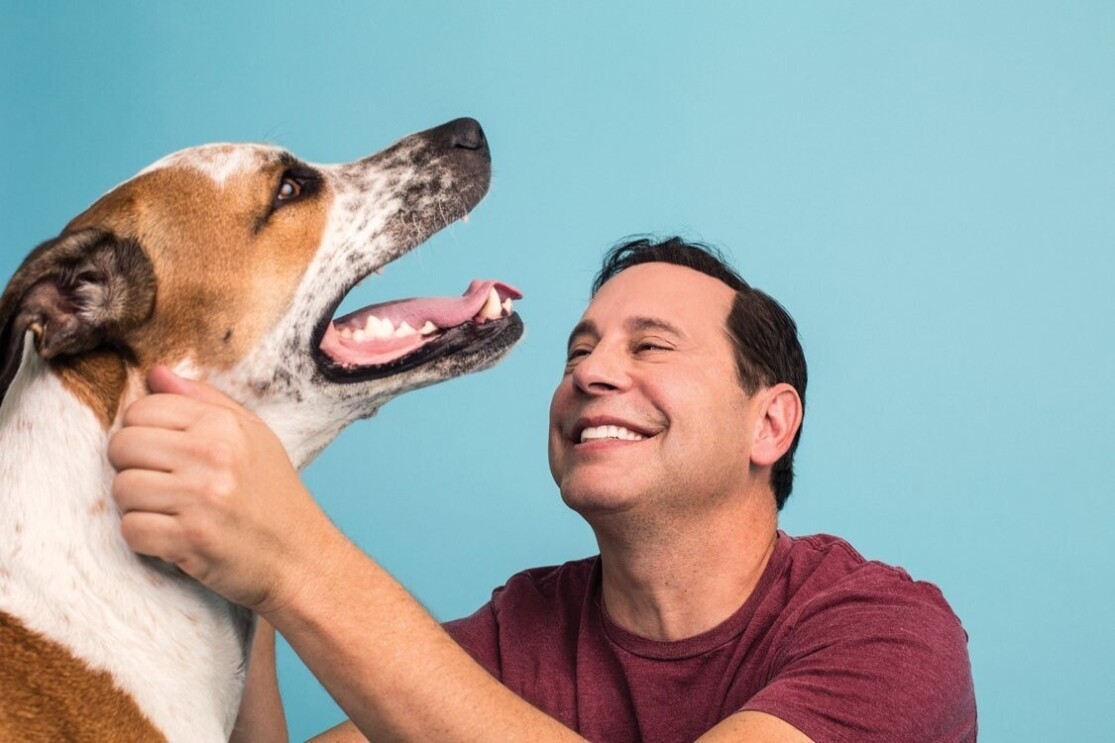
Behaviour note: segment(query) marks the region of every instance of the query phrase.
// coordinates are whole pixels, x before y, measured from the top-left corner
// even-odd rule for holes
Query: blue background
[[[206,141],[261,140],[279,143],[317,163],[351,160],[412,132],[464,114],[481,119],[493,146],[492,192],[467,225],[457,224],[359,290],[345,307],[416,294],[458,294],[473,276],[499,278],[520,286],[528,336],[510,359],[493,371],[414,393],[347,431],[304,475],[333,518],[443,619],[469,613],[517,569],[593,553],[591,532],[561,505],[544,461],[546,408],[562,367],[564,337],[579,315],[602,250],[624,235],[679,232],[726,248],[748,280],[782,300],[799,322],[812,374],[797,486],[782,519],[790,533],[831,532],[942,587],[968,630],[984,740],[1099,740],[1107,735],[1115,679],[1112,443],[1115,300],[1115,5],[1108,3],[695,3],[685,9],[669,3],[297,3],[3,2],[0,18],[0,276],[100,194],[167,152]],[[342,717],[291,652],[282,650],[281,676],[293,737],[304,738]]]

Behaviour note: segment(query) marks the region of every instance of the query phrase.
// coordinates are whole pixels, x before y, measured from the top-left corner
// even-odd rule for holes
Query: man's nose
[[[574,387],[585,394],[597,395],[624,389],[629,384],[629,375],[623,355],[615,349],[599,344],[579,361],[571,374]]]

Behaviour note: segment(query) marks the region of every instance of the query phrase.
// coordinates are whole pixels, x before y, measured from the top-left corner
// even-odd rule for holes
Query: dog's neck
[[[111,497],[112,470],[105,455],[109,431],[100,412],[33,353],[28,353],[0,408],[0,609],[60,644],[93,668],[107,670],[169,740],[214,740],[226,738],[233,724],[242,687],[251,620],[247,613],[170,570],[161,570],[132,553],[120,535],[119,513]]]

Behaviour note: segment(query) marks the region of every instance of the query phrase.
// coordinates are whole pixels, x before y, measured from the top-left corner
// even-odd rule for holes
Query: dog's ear
[[[130,328],[136,327],[149,317],[154,307],[156,285],[153,266],[139,243],[99,229],[84,229],[63,235],[39,246],[24,260],[0,298],[0,397],[2,401],[22,361],[25,335],[29,329],[33,334],[36,351],[45,359],[82,353],[102,345],[119,343]]]

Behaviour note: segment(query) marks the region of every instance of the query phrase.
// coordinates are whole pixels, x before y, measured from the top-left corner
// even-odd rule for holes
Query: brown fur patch
[[[157,284],[155,310],[150,320],[128,335],[126,342],[142,375],[154,364],[188,361],[203,372],[227,370],[249,354],[289,308],[296,287],[321,243],[331,199],[327,186],[305,199],[271,212],[271,204],[285,166],[276,162],[235,174],[222,185],[188,166],[174,165],[143,174],[107,194],[68,225],[67,230],[96,227],[139,241],[154,266]],[[63,381],[78,397],[89,402],[103,422],[113,420],[123,387],[116,367],[103,357],[68,363],[62,372]]]
[[[138,240],[153,263],[158,284],[155,316],[135,334],[131,344],[143,368],[155,363],[189,358],[201,369],[227,369],[246,356],[266,331],[272,328],[289,306],[295,288],[320,245],[331,197],[325,189],[309,198],[276,210],[264,224],[284,167],[277,162],[255,171],[236,174],[221,186],[202,173],[177,165],[149,172],[112,191],[71,223],[68,229],[95,226]]]
[[[80,400],[90,407],[107,430],[115,419],[127,380],[127,371],[124,361],[117,352],[101,349],[76,357],[59,359],[55,367],[63,384]]]
[[[96,743],[102,741],[166,741],[164,737],[141,712],[132,699],[115,685],[107,672],[94,670],[68,653],[63,647],[28,629],[17,619],[0,611],[0,718],[0,741],[72,741],[76,743]]]

